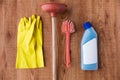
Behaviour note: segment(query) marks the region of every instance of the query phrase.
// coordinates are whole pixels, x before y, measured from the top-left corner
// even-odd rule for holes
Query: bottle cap
[[[89,21],[85,22],[83,25],[85,30],[93,26],[92,25]]]

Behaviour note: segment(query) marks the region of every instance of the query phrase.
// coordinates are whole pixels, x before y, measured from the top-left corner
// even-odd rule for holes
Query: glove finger
[[[18,31],[17,42],[17,46],[18,46],[22,45],[25,35],[26,31],[25,30],[25,23],[24,18],[21,18],[21,19],[18,26]]]
[[[35,18],[31,24],[30,23],[29,30],[27,30],[27,31],[24,42],[26,45],[29,45],[31,40],[33,36],[34,31],[34,27],[36,20]]]
[[[40,16],[37,16],[36,27],[37,28],[39,28]]]
[[[24,23],[24,19],[22,17],[18,25],[18,32],[19,32],[23,31]]]
[[[37,65],[40,67],[44,67],[44,61],[43,57],[42,44],[42,23],[40,19],[40,16],[37,17],[36,26],[36,30],[35,34],[36,42],[36,53],[37,57],[36,55]]]

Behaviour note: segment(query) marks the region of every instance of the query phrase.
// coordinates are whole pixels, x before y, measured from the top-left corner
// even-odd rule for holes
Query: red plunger
[[[56,21],[56,16],[55,18],[56,14],[58,14],[63,12],[67,9],[67,5],[59,3],[48,3],[41,5],[41,6],[44,11],[45,11],[50,13],[52,17],[52,61],[53,67],[52,65],[53,75],[53,80],[57,80],[57,71],[56,68],[57,70],[56,65],[56,50],[55,39],[55,35]]]

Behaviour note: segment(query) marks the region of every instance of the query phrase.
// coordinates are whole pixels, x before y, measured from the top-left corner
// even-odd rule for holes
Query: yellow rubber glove
[[[44,67],[43,53],[42,48],[42,23],[40,19],[40,17],[39,15],[36,19],[34,15],[33,14],[31,18],[29,18],[29,20],[26,18],[22,18],[20,21],[18,28],[18,32],[17,45],[17,53],[16,64],[16,68],[37,68]]]

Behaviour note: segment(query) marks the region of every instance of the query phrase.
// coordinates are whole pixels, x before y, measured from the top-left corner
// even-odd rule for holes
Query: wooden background
[[[58,60],[57,58],[58,75],[58,79],[56,80],[120,80],[120,0],[0,0],[0,80],[52,80],[52,73],[51,44],[51,18],[49,14],[42,11],[40,5],[46,2],[59,2],[64,3],[68,5],[68,11],[62,15],[58,15],[57,18],[57,28],[56,33],[57,39],[56,41],[58,49],[57,50]],[[39,69],[35,69],[19,70],[15,69],[16,51],[17,29],[18,23],[21,17],[27,16],[28,17],[32,15],[33,14],[39,15],[42,17],[43,23],[43,34],[44,46],[43,46],[45,62],[45,68]],[[80,67],[80,44],[82,36],[84,31],[83,26],[82,26],[84,22],[89,20],[92,23],[99,36],[99,70],[97,71],[82,71]],[[65,34],[61,33],[61,24],[64,19],[68,18],[74,21],[75,25],[76,31],[71,37],[71,56],[72,60],[71,64],[72,64],[71,68],[67,69],[65,66]]]

